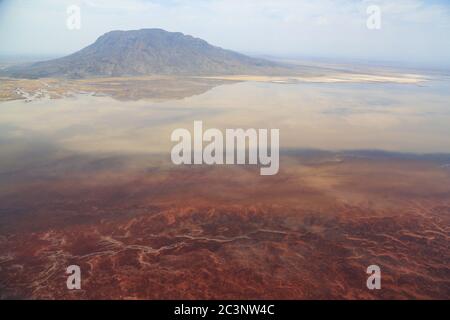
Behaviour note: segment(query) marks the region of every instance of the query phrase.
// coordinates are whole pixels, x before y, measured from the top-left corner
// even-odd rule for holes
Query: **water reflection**
[[[438,152],[450,152],[450,114],[448,82],[430,83],[421,87],[414,85],[352,84],[280,84],[247,82],[217,87],[204,94],[184,99],[163,102],[135,101],[118,101],[108,97],[78,96],[74,98],[35,101],[31,103],[15,101],[1,103],[0,123],[2,158],[31,146],[38,142],[44,143],[75,152],[111,152],[120,154],[135,153],[169,153],[171,146],[169,137],[173,129],[181,127],[191,128],[194,120],[203,120],[205,127],[228,128],[281,128],[281,149],[307,148],[328,150],[369,149],[378,149],[390,151],[427,153]]]

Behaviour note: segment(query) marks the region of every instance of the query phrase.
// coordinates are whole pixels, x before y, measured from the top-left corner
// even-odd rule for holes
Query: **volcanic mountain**
[[[98,76],[128,76],[151,75],[219,75],[242,74],[285,74],[291,71],[289,67],[270,61],[254,58],[228,50],[213,46],[201,39],[177,32],[170,32],[160,29],[143,29],[130,31],[111,31],[101,36],[92,44],[77,52],[65,57],[47,61],[39,62],[29,65],[16,66],[5,69],[3,73],[9,76],[23,78],[56,77],[79,78]]]

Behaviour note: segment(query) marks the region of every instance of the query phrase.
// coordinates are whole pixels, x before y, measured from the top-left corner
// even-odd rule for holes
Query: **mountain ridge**
[[[60,77],[75,78],[125,76],[161,75],[198,76],[249,74],[259,74],[272,75],[289,73],[290,67],[276,62],[247,56],[243,54],[213,46],[204,40],[178,32],[169,32],[162,29],[142,29],[127,31],[116,30],[108,32],[99,37],[94,43],[70,55],[56,59],[34,63],[30,65],[15,66],[4,69],[3,73],[8,76],[20,78]]]

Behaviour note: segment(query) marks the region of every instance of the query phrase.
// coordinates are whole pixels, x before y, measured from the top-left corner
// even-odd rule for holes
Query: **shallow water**
[[[28,151],[38,152],[39,148],[88,153],[110,152],[119,154],[150,153],[169,154],[171,149],[170,134],[173,129],[182,127],[192,130],[193,120],[202,120],[205,128],[280,128],[281,149],[307,148],[329,150],[377,149],[398,152],[431,153],[450,153],[450,82],[446,80],[426,82],[424,86],[398,84],[279,84],[250,82],[219,86],[203,94],[183,99],[163,102],[139,101],[118,101],[111,98],[82,95],[72,98],[50,100],[46,99],[31,102],[15,101],[0,103],[0,142],[3,160]]]
[[[205,127],[230,128],[279,128],[283,149],[380,149],[404,152],[450,152],[449,92],[447,83],[429,83],[423,87],[407,85],[307,84],[275,84],[250,82],[217,87],[201,95],[168,102],[120,102],[110,98],[85,95],[63,100],[14,101],[0,104],[0,249],[2,256],[0,298],[133,299],[238,299],[376,299],[444,299],[448,297],[448,233],[450,205],[449,155],[437,161],[421,161],[419,157],[358,157],[371,152],[350,152],[351,156],[324,152],[302,155],[293,150],[282,155],[279,175],[260,177],[258,168],[250,166],[192,166],[170,167],[170,133],[177,127],[192,128],[194,120],[203,120]],[[381,266],[389,276],[384,278],[382,291],[366,291],[366,267],[372,263]],[[65,267],[77,264],[84,270],[83,291],[66,291]]]

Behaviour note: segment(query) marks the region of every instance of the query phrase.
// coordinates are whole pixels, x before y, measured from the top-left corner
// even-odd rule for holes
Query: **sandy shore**
[[[272,76],[258,76],[240,75],[224,76],[206,77],[206,78],[219,80],[242,81],[270,82],[273,83],[299,83],[303,82],[312,83],[388,83],[411,84],[419,84],[428,80],[424,75],[412,74],[385,74],[381,75],[371,74],[363,74],[349,73],[341,72],[343,73],[338,73],[326,75],[308,76],[289,77],[279,76],[278,77]]]
[[[299,83],[390,83],[419,85],[429,80],[425,75],[401,73],[372,74],[368,73],[336,72],[330,72],[325,74],[316,73],[297,76],[234,75],[178,77],[170,76],[153,76],[85,79],[56,79],[52,78],[38,79],[22,79],[0,78],[0,101],[6,101],[22,99],[28,102],[44,98],[57,99],[85,93],[96,95],[110,96],[118,100],[135,100],[146,99],[161,100],[180,99],[203,93],[215,87],[226,84],[250,81],[284,84]]]

